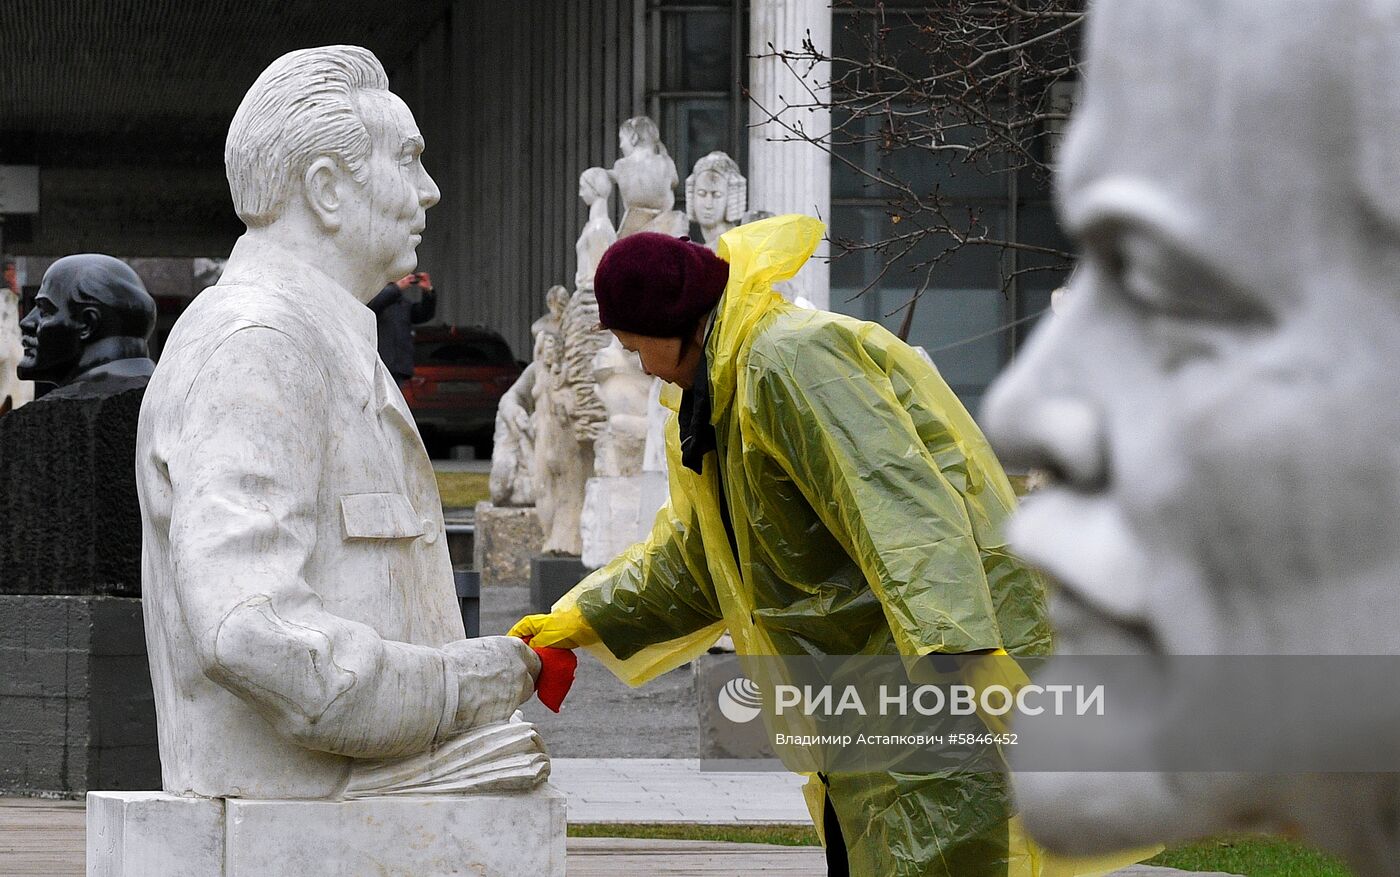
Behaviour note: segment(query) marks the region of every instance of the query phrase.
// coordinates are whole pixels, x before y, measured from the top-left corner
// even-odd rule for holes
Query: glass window
[[[661,56],[662,78],[661,87],[663,91],[729,91],[733,77],[731,12],[727,11],[688,11],[663,14],[663,45],[667,48]]]
[[[662,137],[676,164],[682,183],[699,158],[715,150],[729,151],[731,108],[728,99],[702,98],[663,98],[661,102]],[[678,202],[684,198],[683,185],[677,193]]]

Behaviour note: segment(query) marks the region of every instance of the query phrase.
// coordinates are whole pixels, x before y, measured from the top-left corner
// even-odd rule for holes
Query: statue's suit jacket
[[[282,249],[245,238],[236,245],[220,282],[197,297],[175,325],[145,395],[138,430],[137,477],[143,516],[143,591],[165,789],[170,792],[270,798],[335,796],[343,787],[354,759],[400,756],[421,751],[453,733],[459,687],[458,675],[438,647],[464,637],[445,540],[440,501],[430,463],[402,396],[377,355],[374,314],[328,276]]]

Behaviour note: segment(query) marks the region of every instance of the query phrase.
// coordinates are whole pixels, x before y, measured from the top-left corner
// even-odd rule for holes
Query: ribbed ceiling
[[[165,125],[221,133],[256,74],[276,57],[295,48],[336,43],[359,44],[375,52],[391,73],[444,13],[451,0],[67,0],[0,0],[0,131],[48,134],[151,132]]]

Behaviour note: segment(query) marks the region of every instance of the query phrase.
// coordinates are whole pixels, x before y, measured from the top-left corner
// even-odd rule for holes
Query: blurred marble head
[[[1073,653],[1290,654],[1400,652],[1400,445],[1400,374],[1392,352],[1400,349],[1400,3],[1395,0],[1104,0],[1090,5],[1085,80],[1058,169],[1058,205],[1064,226],[1080,247],[1081,261],[1062,304],[990,392],[983,423],[1006,464],[1048,471],[1052,484],[1028,499],[1010,527],[1011,545],[1061,583],[1052,610],[1060,651]],[[1029,825],[1056,848],[1106,847],[1259,824],[1374,825],[1380,816],[1323,815],[1337,796],[1283,793],[1311,782],[1229,776],[1031,775],[1017,784]]]
[[[722,225],[731,228],[742,219],[747,208],[747,181],[736,162],[723,151],[714,151],[698,159],[686,181],[686,205],[689,218],[706,230]]]

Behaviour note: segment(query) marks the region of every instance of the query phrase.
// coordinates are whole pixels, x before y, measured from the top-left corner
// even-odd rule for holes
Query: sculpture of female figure
[[[594,272],[604,252],[618,238],[609,214],[609,203],[613,189],[613,180],[605,168],[593,167],[584,171],[580,178],[579,196],[589,208],[589,220],[581,232],[576,244],[577,264],[575,279],[575,289],[592,288]]]
[[[661,142],[656,124],[647,116],[638,116],[625,121],[619,128],[619,147],[623,157],[615,162],[610,173],[618,188],[625,210],[617,237],[621,238],[640,231],[652,231],[678,236],[686,235],[688,222],[684,214],[674,210],[674,189],[680,180],[674,162]]]
[[[686,180],[686,205],[688,218],[700,226],[705,245],[712,250],[716,249],[719,237],[737,225],[744,216],[747,208],[747,181],[736,162],[724,152],[716,150],[697,160],[691,174]]]

